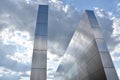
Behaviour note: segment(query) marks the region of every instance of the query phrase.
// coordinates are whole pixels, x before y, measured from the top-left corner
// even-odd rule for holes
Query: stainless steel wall
[[[48,6],[46,5],[40,5],[38,9],[38,13],[37,17],[36,28],[35,32],[34,47],[33,51],[32,66],[30,80],[46,80],[46,76],[47,72],[46,74],[47,70],[46,72],[47,68],[47,36],[48,20]]]
[[[62,59],[60,64],[55,74],[55,79],[53,80],[118,80],[118,76],[117,75],[113,64],[108,50],[104,39],[103,37],[97,21],[93,11],[87,10],[86,10],[81,20],[79,25],[76,30],[67,49],[65,54]]]

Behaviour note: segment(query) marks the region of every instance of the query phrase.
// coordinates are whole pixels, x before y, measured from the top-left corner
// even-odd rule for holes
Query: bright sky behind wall
[[[108,45],[109,50],[118,74],[118,75],[120,79],[120,1],[118,0],[93,0],[95,1],[87,0],[48,0],[50,1],[44,0],[2,0],[0,3],[0,55],[0,80],[29,80],[30,78],[31,63],[32,55],[33,43],[34,37],[34,33],[36,22],[38,4],[44,4],[49,3],[50,9],[49,7],[50,12],[49,19],[50,19],[49,23],[51,27],[51,34],[52,34],[49,39],[49,43],[48,58],[48,67],[49,65],[48,72],[48,78],[52,78],[53,73],[56,69],[60,59],[64,53],[67,46],[67,43],[65,43],[65,40],[68,41],[70,40],[72,33],[73,35],[74,30],[79,22],[81,15],[84,11],[86,9],[90,9],[95,11],[98,20],[103,33]],[[68,35],[68,37],[67,38],[63,35]],[[50,80],[52,79],[47,79]]]

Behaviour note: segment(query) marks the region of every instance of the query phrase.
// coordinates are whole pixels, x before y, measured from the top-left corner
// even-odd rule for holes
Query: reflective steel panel
[[[119,80],[116,72],[114,68],[105,68],[105,72],[106,74],[107,80]]]
[[[114,68],[114,66],[113,64],[107,48],[105,40],[104,41],[103,36],[100,29],[96,18],[94,12],[90,10],[86,10],[81,19],[80,23],[77,28],[72,38],[64,55],[61,60],[61,62],[56,72],[57,76],[55,74],[55,78],[54,80],[89,80],[118,80],[118,77]]]
[[[47,69],[32,69],[31,77],[30,80],[46,80],[46,72],[45,74],[46,70]]]
[[[101,58],[103,66],[107,68],[108,67],[109,68],[114,67],[109,53],[107,52],[103,52],[105,53],[100,53]]]
[[[31,76],[30,80],[46,80],[47,78],[46,79],[47,75],[46,77],[47,71],[47,36],[48,20],[48,6],[46,5],[39,5],[37,19],[35,32],[34,47],[33,52],[32,63]]]
[[[55,73],[50,73],[48,79],[52,79],[54,74],[54,80],[118,80],[118,76],[117,75],[108,50],[104,39],[100,29],[96,18],[94,12],[90,10],[86,10],[82,17],[80,22],[74,33],[73,37],[72,37],[70,42],[66,50],[64,55],[61,59],[61,61]],[[46,5],[40,5],[38,10],[38,14],[37,18],[34,43],[33,56],[32,63],[31,76],[31,80],[46,80],[47,68],[46,69],[47,61],[47,49],[48,27],[48,6]]]
[[[47,56],[46,51],[36,51],[38,50],[35,51],[34,49],[33,54],[33,58],[32,63],[33,61],[32,68],[45,68],[47,64],[46,62]]]
[[[46,50],[47,48],[47,37],[45,36],[36,36],[34,40],[34,49],[39,50]]]
[[[108,51],[106,44],[107,43],[103,40],[105,39],[96,39],[97,46],[99,51],[101,52],[104,51]]]
[[[46,26],[48,26],[46,23],[41,23],[42,24],[38,23],[36,26],[38,26],[38,27],[36,27],[36,30],[35,30],[36,31],[35,34],[37,36],[38,35],[38,36],[46,36],[47,35],[47,27]],[[39,27],[40,26],[40,27]]]

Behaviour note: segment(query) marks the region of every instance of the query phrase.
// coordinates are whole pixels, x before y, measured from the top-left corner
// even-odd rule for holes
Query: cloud
[[[120,29],[120,18],[114,17],[112,18],[113,22],[113,26],[112,24],[113,30],[111,37],[115,40],[113,41],[117,42],[117,45],[115,46],[113,51],[111,52],[113,60],[116,61],[120,61],[120,31],[119,33]]]
[[[12,70],[19,71],[24,71],[22,72],[29,70],[30,70],[32,53],[32,46],[33,44],[31,40],[30,42],[30,37],[28,33],[27,32],[23,32],[15,30],[12,30],[8,28],[3,29],[0,33],[0,44],[1,42],[0,51],[1,54],[0,61],[1,59],[0,66],[5,67]]]
[[[61,56],[62,55],[63,55],[68,45],[71,38],[78,23],[80,18],[80,14],[71,6],[67,4],[65,4],[60,0],[52,0],[50,1],[49,2],[49,21],[48,34],[49,32],[48,37],[48,41],[49,39],[48,44],[49,44],[51,45],[48,45],[48,49],[53,52],[50,52],[56,54],[57,54]],[[51,44],[54,44],[53,47]]]
[[[117,71],[118,76],[120,79],[120,67]]]
[[[103,9],[97,8],[99,7],[94,7],[95,11],[98,17],[99,16],[101,18],[107,17],[106,16],[106,14]]]
[[[28,79],[29,75],[27,74],[28,72],[28,71],[24,73],[23,72],[19,72],[13,71],[9,69],[2,67],[0,67],[0,79],[3,80],[25,80],[23,79],[30,80]]]
[[[20,74],[18,73],[20,72],[25,74],[28,70],[29,72],[31,68],[31,61],[33,46],[34,31],[36,18],[37,10],[37,5],[30,3],[29,5],[23,0],[3,0],[0,4],[0,38],[0,45],[1,43],[0,50],[0,66],[12,72],[15,72],[15,74]],[[7,75],[9,75],[5,77],[1,77],[2,80],[18,80],[17,75],[16,76],[14,75],[6,74],[3,76]],[[22,76],[24,75],[19,75],[19,77],[21,80],[25,79],[28,79],[30,75],[26,77]],[[1,76],[4,73],[0,73]]]
[[[14,80],[12,79],[16,80],[19,79],[19,74],[16,74],[16,72],[10,70],[2,67],[0,67],[0,75],[1,73],[0,78],[1,80],[5,79],[3,80]]]
[[[116,45],[113,51],[111,51],[112,58],[114,61],[118,61],[119,63],[120,59],[120,43],[117,45]]]
[[[118,2],[117,5],[117,11],[120,11],[120,2]]]
[[[113,30],[112,37],[114,37],[116,41],[119,41],[120,39],[120,18],[114,17],[112,18],[113,22],[113,26],[112,24]]]
[[[29,4],[29,5],[23,0],[16,0],[18,1],[14,0],[3,0],[0,4],[1,5],[0,10],[0,16],[1,14],[0,18],[1,16],[0,22],[1,20],[0,26],[1,24],[0,30],[4,29],[2,28],[7,28],[12,27],[16,29],[17,30],[23,31],[27,31],[30,32],[32,39],[33,39],[35,24],[37,11],[37,5],[33,4]],[[7,5],[7,6],[4,5],[8,4]]]

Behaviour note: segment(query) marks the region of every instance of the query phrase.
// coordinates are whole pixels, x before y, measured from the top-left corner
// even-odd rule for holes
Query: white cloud
[[[0,67],[0,72],[1,76],[0,79],[3,80],[10,80],[14,79],[15,80],[19,79],[19,74],[16,74],[16,72],[10,70],[3,67]]]
[[[111,52],[111,54],[113,61],[118,61],[119,63],[120,59],[120,41],[114,48]]]
[[[106,16],[106,15],[103,9],[97,8],[99,7],[94,7],[95,11],[98,17],[99,16],[101,18],[107,17]]]
[[[120,2],[118,2],[117,5],[117,11],[120,11]]]
[[[114,39],[120,41],[120,18],[114,17],[112,18],[113,22],[113,26],[112,24],[113,30],[112,37],[116,38]]]
[[[48,0],[51,2],[58,4],[58,2],[62,2],[58,0]]]
[[[70,5],[69,4],[65,4],[62,0],[49,0],[49,6],[51,9],[52,10],[56,11],[56,14],[59,10],[59,12],[61,15],[61,16],[66,14],[66,17],[74,17],[72,16],[78,14],[78,12],[74,9],[76,8],[74,8]]]
[[[66,14],[68,12],[69,6],[67,5],[66,4],[64,8],[63,6],[63,10]]]
[[[29,4],[31,0],[25,0],[27,4]]]
[[[60,62],[59,59],[60,59],[58,55],[56,54],[50,53],[52,52],[47,51],[47,58],[49,58],[47,61],[47,80],[49,80],[49,78],[52,79],[54,78],[54,72],[56,71],[57,67]]]
[[[41,4],[48,5],[48,0],[31,0],[31,2],[37,4],[37,5]]]
[[[73,33],[76,27],[78,22],[79,22],[79,18],[80,16],[78,12],[72,7],[70,5],[66,4],[61,0],[52,0],[48,2],[50,3],[49,6],[49,25],[48,30],[49,34],[48,39],[49,40],[48,43],[49,44],[48,47],[49,51],[54,54],[56,54],[60,56],[63,55],[68,45],[69,41],[70,40]]]
[[[57,11],[59,11],[63,10],[64,12],[65,6],[64,8],[64,3],[60,0],[49,0],[50,6],[50,8],[51,6],[53,10],[55,7]]]
[[[26,79],[24,80],[29,80],[29,78],[27,74],[26,73],[13,71],[9,69],[2,67],[0,67],[0,80],[21,80]],[[27,72],[28,72],[28,71],[27,70]],[[24,76],[25,75],[27,76]]]
[[[31,69],[31,61],[32,53],[33,41],[31,41],[29,33],[26,31],[20,31],[16,30],[13,28],[4,28],[0,33],[0,41],[1,45],[0,47],[1,53],[3,53],[5,54],[1,54],[0,61],[1,59],[0,66],[4,68],[6,67],[7,69],[8,67],[7,72],[8,70],[7,74],[5,72],[5,74],[1,72],[0,75],[1,76],[3,77],[0,78],[0,79],[5,80],[18,80],[19,78],[23,79],[24,77],[25,79],[29,78],[30,74],[29,76],[28,72],[25,72]],[[7,75],[9,76],[5,77],[2,76],[3,74],[4,76]],[[13,75],[10,73],[13,73],[11,72],[16,73],[14,74]],[[18,76],[16,74],[17,74],[20,73]],[[3,52],[2,51],[3,49]],[[4,72],[4,69],[3,70]]]
[[[21,77],[20,80],[30,80],[30,78],[28,77]]]
[[[21,45],[25,47],[28,47],[26,46],[30,45],[29,39],[30,41],[30,36],[28,32],[22,31],[18,31],[13,28],[6,28],[4,29],[0,32],[0,36],[3,41],[4,44],[10,44],[15,45],[13,44]],[[26,42],[27,42],[27,43],[26,44]]]
[[[31,63],[31,58],[32,57],[28,56],[32,54],[27,55],[29,54],[23,53],[22,53],[16,52],[18,53],[14,53],[14,55],[6,55],[8,59],[9,58],[13,60],[19,62],[17,63],[22,63],[26,64],[27,63]]]
[[[117,71],[118,76],[120,79],[120,68],[118,68]]]
[[[108,12],[108,16],[111,17],[113,16],[113,13],[112,12]]]
[[[112,17],[113,22],[112,27],[113,27],[113,31],[111,36],[114,40],[115,41],[117,42],[117,45],[113,47],[115,48],[111,51],[112,59],[115,61],[120,61],[120,18],[119,18],[115,16]]]
[[[30,39],[30,36],[28,32],[21,31],[23,32],[19,31],[16,31],[12,29],[7,28],[5,29],[4,30],[0,32],[0,37],[4,44],[7,45],[15,45],[17,49],[15,53],[12,55],[7,54],[9,55],[5,55],[9,58],[18,62],[25,63],[30,63],[31,62],[32,52],[33,47],[33,43]]]
[[[59,57],[57,54],[55,54],[51,53],[48,49],[47,54],[48,54],[47,57],[49,60],[53,60],[53,61],[60,58]]]
[[[120,2],[116,5],[119,7],[120,7]]]

